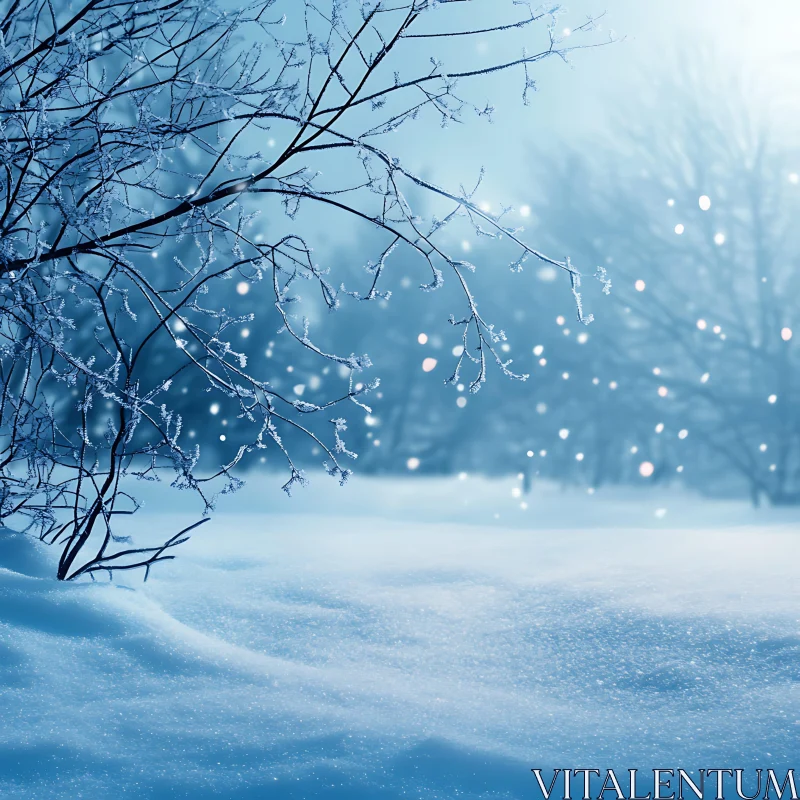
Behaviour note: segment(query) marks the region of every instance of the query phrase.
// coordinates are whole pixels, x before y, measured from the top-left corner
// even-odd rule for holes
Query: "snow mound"
[[[319,798],[357,800],[408,798],[524,798],[532,796],[530,767],[585,766],[650,769],[655,766],[792,766],[800,721],[800,590],[795,577],[800,530],[795,523],[704,527],[636,527],[630,520],[651,518],[652,497],[626,499],[627,527],[607,523],[621,514],[622,498],[592,504],[597,526],[569,528],[531,527],[465,523],[459,482],[439,483],[438,522],[422,522],[381,506],[390,486],[377,486],[358,514],[297,503],[288,514],[255,513],[249,502],[220,515],[143,585],[131,574],[124,584],[58,584],[50,578],[53,554],[17,534],[0,538],[0,798],[42,800],[49,798]],[[148,527],[167,531],[184,522],[178,509],[161,510],[152,501]],[[409,482],[396,486],[397,496],[410,496]]]

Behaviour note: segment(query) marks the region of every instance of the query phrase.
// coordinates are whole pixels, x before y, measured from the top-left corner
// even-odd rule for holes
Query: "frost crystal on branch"
[[[477,235],[512,244],[514,270],[533,257],[569,274],[579,315],[584,322],[577,272],[568,260],[555,261],[528,244],[521,234],[475,204],[472,193],[446,189],[410,171],[390,149],[391,133],[428,118],[444,126],[473,117],[491,119],[493,105],[468,99],[471,81],[488,75],[521,77],[526,101],[535,63],[569,51],[549,33],[544,46],[487,66],[448,68],[437,55],[439,42],[471,35],[450,3],[427,0],[347,3],[336,0],[262,0],[233,9],[205,0],[88,2],[67,8],[44,0],[13,2],[3,21],[0,72],[0,422],[0,519],[60,547],[59,579],[144,568],[171,557],[196,524],[153,546],[128,545],[116,531],[118,521],[139,508],[128,489],[133,479],[152,483],[167,474],[171,486],[198,494],[208,514],[218,496],[240,488],[239,468],[264,450],[286,461],[290,475],[285,492],[306,481],[292,444],[301,436],[342,483],[350,473],[337,459],[356,456],[344,444],[345,421],[338,415],[315,425],[346,400],[371,414],[364,399],[379,383],[362,375],[372,367],[369,356],[335,352],[326,342],[313,302],[333,313],[352,300],[389,302],[383,282],[401,251],[418,266],[422,289],[433,291],[452,279],[467,307],[460,321],[463,347],[454,375],[472,364],[471,391],[481,388],[491,359],[508,376],[524,380],[496,350],[505,337],[481,316],[465,277],[476,265],[448,254],[442,233],[455,218],[468,222]],[[367,286],[346,289],[315,256],[307,215],[322,215],[334,222],[377,232],[383,240],[367,263]],[[558,11],[498,2],[495,23],[480,34],[501,37],[549,24]],[[348,380],[347,389],[324,396],[305,379],[286,384],[296,365],[286,360],[280,375],[270,368],[278,353]],[[219,435],[221,464],[213,466],[190,421],[209,395],[210,415],[235,422]],[[272,339],[260,359],[254,359],[250,342]],[[423,214],[425,201],[439,214]]]

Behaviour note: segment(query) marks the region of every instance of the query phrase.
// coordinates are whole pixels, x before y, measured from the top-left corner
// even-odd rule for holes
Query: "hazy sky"
[[[614,30],[616,43],[573,52],[570,66],[553,57],[534,65],[530,71],[538,86],[529,108],[522,105],[523,74],[518,70],[458,86],[480,107],[489,102],[496,108],[493,126],[467,113],[465,123],[442,130],[432,113],[380,142],[385,149],[400,158],[404,166],[457,192],[459,185],[472,186],[482,166],[487,170],[480,199],[495,208],[502,204],[516,206],[536,202],[535,192],[545,189],[531,185],[533,146],[541,156],[563,147],[578,147],[589,156],[600,138],[612,137],[651,100],[656,91],[647,76],[663,74],[675,63],[676,54],[702,48],[716,54],[719,69],[747,76],[755,105],[771,94],[785,117],[800,121],[796,99],[800,94],[800,0],[566,0],[566,13],[558,20],[558,30],[578,28],[591,15],[603,15],[597,33],[572,35],[563,40],[566,45],[600,43]],[[426,39],[404,43],[391,69],[400,68],[404,78],[427,73],[430,56],[440,57],[449,73],[519,58],[525,45],[532,54],[548,48],[545,25],[498,35],[462,37],[450,42]],[[480,0],[441,7],[422,23],[430,31],[480,29],[525,16],[508,0]],[[329,224],[320,218],[318,244],[335,244],[361,237],[361,230],[353,224]],[[353,168],[350,162],[333,159],[324,164],[325,177],[347,181]],[[365,129],[375,123],[365,106]]]
[[[594,40],[600,40],[612,29],[620,41],[609,46],[573,53],[572,68],[555,59],[537,66],[533,74],[540,88],[528,109],[521,108],[519,77],[484,83],[477,91],[476,100],[484,93],[497,107],[494,127],[487,128],[476,120],[466,129],[431,133],[425,149],[415,146],[409,157],[420,167],[424,162],[442,182],[470,181],[481,164],[487,167],[487,192],[500,195],[509,190],[501,199],[516,203],[525,201],[517,195],[521,172],[518,165],[527,159],[531,142],[546,150],[564,143],[590,148],[595,137],[614,133],[614,126],[620,125],[618,107],[635,110],[638,97],[646,87],[645,76],[667,67],[671,53],[705,47],[717,54],[722,68],[743,73],[752,84],[755,102],[770,93],[784,115],[796,116],[800,91],[800,0],[591,0],[574,0],[564,4],[568,11],[559,21],[559,27],[577,27],[590,15],[606,12]],[[483,4],[469,5],[462,21],[466,25],[492,20],[502,3],[489,0]],[[507,40],[498,38],[479,45],[485,57],[503,57]],[[574,37],[576,44],[590,41],[590,37]]]

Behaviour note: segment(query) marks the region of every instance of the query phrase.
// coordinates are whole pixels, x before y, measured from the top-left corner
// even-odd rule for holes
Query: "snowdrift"
[[[53,554],[26,537],[0,530],[0,798],[364,798],[521,798],[534,796],[530,767],[795,767],[800,726],[800,637],[796,572],[799,527],[786,511],[754,517],[742,504],[699,505],[688,496],[641,494],[605,498],[541,488],[523,513],[509,483],[469,481],[361,481],[338,495],[322,487],[286,503],[259,484],[225,510],[144,585],[132,574],[122,584],[58,584],[51,578]],[[184,523],[184,510],[154,495],[141,521],[160,529]]]

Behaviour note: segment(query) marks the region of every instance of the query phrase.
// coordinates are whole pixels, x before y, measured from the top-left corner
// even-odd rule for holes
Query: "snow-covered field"
[[[587,494],[538,486],[529,498],[512,497],[513,481],[360,479],[342,490],[322,478],[290,500],[280,496],[274,479],[253,481],[143,586],[134,574],[115,585],[58,585],[49,578],[52,553],[0,531],[0,665],[0,798],[348,798],[527,798],[539,796],[529,768],[796,767],[800,744],[800,512],[752,511],[745,503],[700,501],[686,494],[652,491]],[[169,496],[157,494],[135,522],[142,532],[171,532],[191,520]]]

